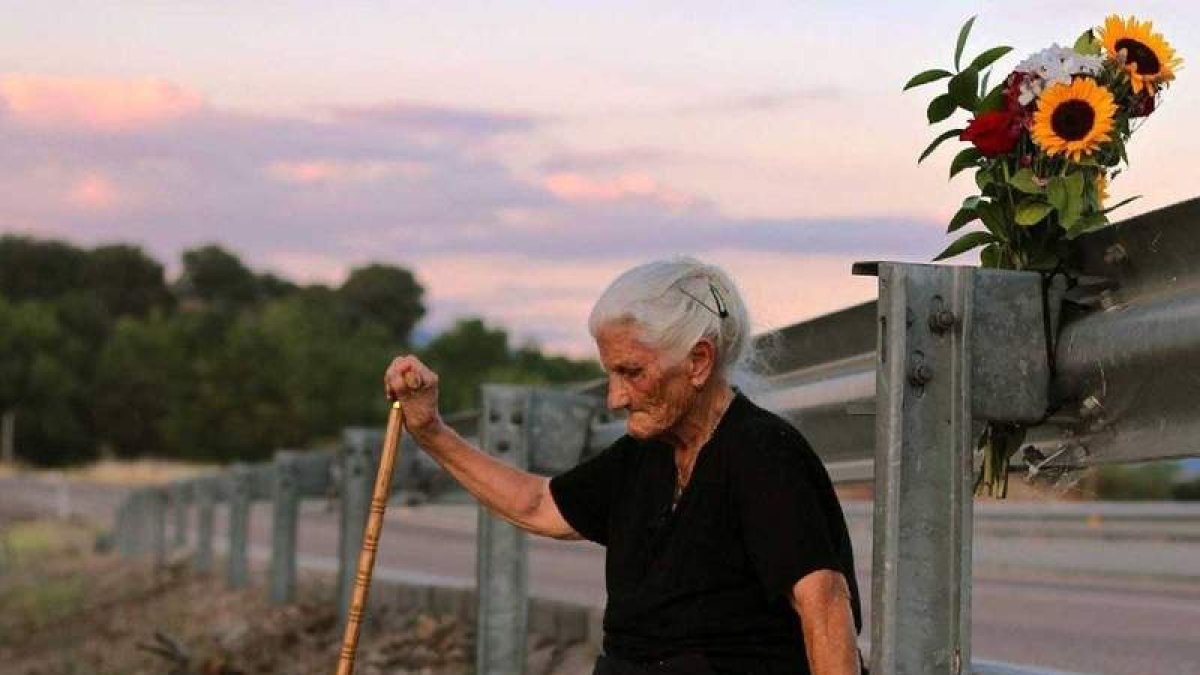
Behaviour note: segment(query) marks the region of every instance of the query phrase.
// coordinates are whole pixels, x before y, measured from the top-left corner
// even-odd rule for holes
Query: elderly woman
[[[589,326],[608,377],[607,406],[628,413],[627,434],[600,454],[552,480],[517,470],[473,448],[440,420],[437,405],[438,377],[412,355],[394,359],[384,376],[387,394],[405,405],[407,427],[417,442],[491,511],[531,533],[562,539],[585,538],[605,546],[608,601],[604,621],[604,651],[594,671],[598,675],[650,673],[858,673],[860,663],[854,639],[862,624],[851,546],[843,515],[827,473],[801,434],[786,421],[760,408],[731,386],[731,378],[750,345],[747,310],[731,279],[720,269],[688,258],[649,263],[627,271],[611,284],[592,309]]]

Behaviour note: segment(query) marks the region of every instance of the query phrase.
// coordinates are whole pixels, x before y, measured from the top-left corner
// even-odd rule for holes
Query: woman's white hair
[[[605,325],[629,321],[638,327],[646,344],[659,350],[670,364],[679,363],[700,339],[708,337],[716,347],[718,369],[731,383],[750,363],[750,323],[747,309],[741,295],[729,275],[719,267],[686,256],[647,263],[630,269],[612,282],[596,302],[589,317],[589,330],[594,338]]]

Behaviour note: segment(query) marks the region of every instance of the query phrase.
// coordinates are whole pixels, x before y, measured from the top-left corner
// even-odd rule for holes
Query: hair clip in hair
[[[719,318],[723,319],[728,317],[728,312],[724,301],[715,284],[709,282],[709,288],[716,305],[717,311],[715,312]]]
[[[698,304],[723,320],[728,317],[728,311],[724,300],[716,286],[710,281],[708,285],[711,294],[715,302],[716,307],[715,309],[683,288],[679,287],[680,292],[681,292]]]

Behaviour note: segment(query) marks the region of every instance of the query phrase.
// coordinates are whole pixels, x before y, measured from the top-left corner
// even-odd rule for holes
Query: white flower
[[[1073,75],[1097,75],[1103,66],[1101,57],[1080,54],[1072,49],[1054,45],[1033,54],[1016,66],[1015,71],[1034,75],[1022,83],[1019,101],[1022,105],[1026,105],[1036,98],[1048,86],[1055,83],[1070,85]]]

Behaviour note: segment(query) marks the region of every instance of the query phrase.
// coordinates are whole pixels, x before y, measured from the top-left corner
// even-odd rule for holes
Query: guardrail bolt
[[[1107,248],[1104,253],[1103,258],[1104,262],[1109,265],[1116,265],[1125,262],[1129,257],[1126,249],[1122,244],[1118,243]]]
[[[1090,395],[1081,402],[1079,416],[1084,419],[1089,419],[1099,416],[1103,409],[1103,406],[1099,398],[1094,395]]]
[[[954,327],[957,322],[957,318],[952,311],[943,308],[939,309],[935,308],[931,313],[929,319],[929,325],[931,330],[937,334],[942,334]]]
[[[1122,306],[1113,290],[1107,289],[1100,292],[1099,297],[1099,301],[1100,305],[1104,311],[1110,311],[1118,309]]]
[[[924,363],[920,363],[913,366],[910,372],[909,379],[911,384],[915,386],[922,386],[930,381],[933,377],[933,371],[931,367]]]

